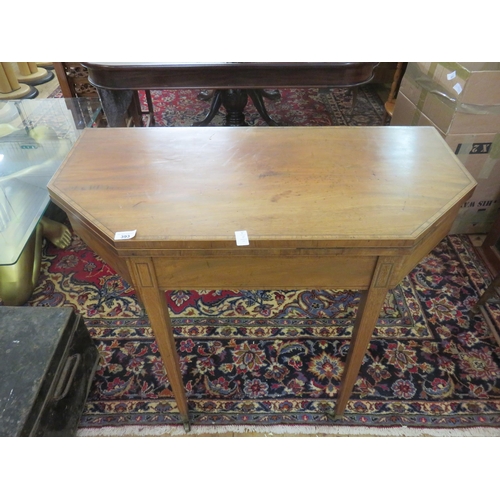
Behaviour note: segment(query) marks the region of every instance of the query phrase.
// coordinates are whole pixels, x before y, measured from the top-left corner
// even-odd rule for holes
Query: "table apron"
[[[197,89],[239,89],[343,87],[350,87],[368,83],[373,79],[376,63],[357,63],[337,65],[320,64],[276,65],[268,64],[216,65],[140,66],[135,67],[125,66],[98,67],[83,63],[88,70],[88,80],[94,86],[100,89],[120,90]]]
[[[368,289],[378,260],[378,256],[359,256],[275,257],[242,256],[229,258],[204,257],[190,258],[152,258],[159,287],[166,289],[287,289],[299,288],[314,289],[330,288]]]

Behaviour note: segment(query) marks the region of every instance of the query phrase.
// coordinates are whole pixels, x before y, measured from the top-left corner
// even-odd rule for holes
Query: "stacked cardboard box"
[[[421,126],[434,126],[477,181],[478,185],[471,199],[463,206],[451,231],[453,233],[484,233],[488,231],[500,209],[500,63],[409,63],[401,84],[390,126],[412,125]]]

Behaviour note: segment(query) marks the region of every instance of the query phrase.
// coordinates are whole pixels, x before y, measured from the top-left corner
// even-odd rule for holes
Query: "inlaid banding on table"
[[[148,288],[154,287],[154,279],[151,273],[150,265],[147,263],[135,263],[136,270],[140,281],[141,286]]]
[[[390,279],[393,269],[393,263],[382,263],[378,269],[378,271],[375,282],[374,287],[377,288],[388,288]]]

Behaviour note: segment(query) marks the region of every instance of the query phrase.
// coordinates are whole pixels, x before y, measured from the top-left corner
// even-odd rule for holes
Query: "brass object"
[[[100,109],[99,101],[95,99],[41,99],[33,101],[11,101],[0,104],[0,304],[11,306],[22,305],[30,298],[39,277],[43,242],[44,238],[59,248],[65,248],[71,243],[71,233],[65,225],[44,216],[49,202],[47,184],[68,153],[84,127],[92,125]]]
[[[68,228],[64,225],[56,221],[51,220],[46,217],[42,217],[33,232],[19,258],[15,264],[0,266],[0,298],[4,305],[11,306],[16,306],[24,304],[30,297],[37,282],[40,272],[43,238],[46,238],[59,248],[65,248],[71,243],[71,234]]]

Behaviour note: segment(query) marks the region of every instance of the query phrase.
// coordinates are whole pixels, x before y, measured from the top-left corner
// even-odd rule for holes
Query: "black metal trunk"
[[[0,307],[0,436],[75,436],[85,402],[98,362],[98,352],[80,315],[75,314],[71,307],[56,308],[40,307],[5,307]]]

